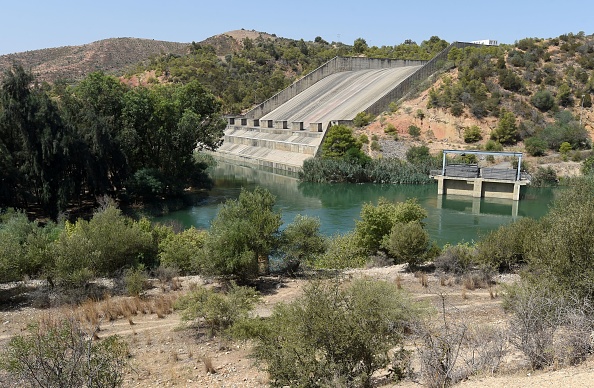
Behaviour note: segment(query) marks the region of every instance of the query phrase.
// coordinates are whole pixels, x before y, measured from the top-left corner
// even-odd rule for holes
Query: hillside
[[[120,75],[130,66],[146,60],[152,56],[167,54],[182,55],[187,53],[189,45],[185,43],[181,43],[132,38],[112,38],[98,41],[84,45],[42,49],[5,55],[0,56],[0,73],[11,67],[14,62],[20,64],[26,69],[31,69],[39,81],[53,82],[59,79],[64,79],[68,81],[77,81],[94,71],[100,70],[110,74]]]

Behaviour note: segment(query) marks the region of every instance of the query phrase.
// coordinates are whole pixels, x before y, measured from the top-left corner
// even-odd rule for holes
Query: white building
[[[491,45],[496,46],[498,45],[498,41],[496,40],[478,40],[470,42],[474,44],[487,45]]]

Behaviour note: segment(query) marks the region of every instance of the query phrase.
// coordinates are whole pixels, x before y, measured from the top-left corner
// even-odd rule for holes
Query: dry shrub
[[[447,278],[443,275],[439,277],[440,282],[440,286],[446,286],[447,284]]]
[[[396,282],[397,289],[402,289],[402,280],[403,280],[401,275],[397,275],[396,279],[395,280],[395,284]]]
[[[202,358],[203,365],[204,363],[206,373],[214,374],[217,372],[213,365],[212,360],[210,357],[206,357],[206,356]]]
[[[427,288],[429,284],[428,282],[428,278],[427,274],[423,273],[422,273],[420,278],[419,281],[422,287],[423,287]]]
[[[499,328],[490,326],[477,327],[469,331],[466,344],[468,349],[465,353],[464,361],[467,366],[467,371],[468,375],[472,374],[478,371],[486,371],[492,374],[497,371],[504,357],[508,351],[508,339],[505,331]]]
[[[83,319],[87,322],[94,326],[98,325],[100,320],[100,316],[99,311],[97,307],[97,302],[89,299],[83,303],[80,307],[81,314]]]
[[[467,290],[466,288],[462,288],[461,293],[462,299],[467,300],[468,298]]]

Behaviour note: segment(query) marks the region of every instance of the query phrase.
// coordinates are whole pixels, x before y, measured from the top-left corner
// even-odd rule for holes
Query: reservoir
[[[353,230],[363,204],[369,202],[376,204],[380,196],[392,201],[404,201],[410,198],[416,198],[421,206],[427,210],[428,216],[424,221],[431,238],[441,245],[476,241],[489,232],[522,217],[540,218],[545,214],[559,189],[523,187],[520,201],[478,198],[437,194],[437,185],[343,184],[318,184],[301,182],[295,177],[281,175],[251,167],[244,167],[219,161],[217,166],[210,172],[215,184],[209,195],[193,206],[182,210],[170,212],[154,220],[162,222],[173,221],[181,223],[185,227],[208,228],[212,219],[216,216],[220,205],[229,199],[236,199],[243,188],[253,190],[257,185],[266,188],[276,197],[275,209],[281,212],[284,224],[291,223],[297,214],[320,218],[322,233],[329,236]]]

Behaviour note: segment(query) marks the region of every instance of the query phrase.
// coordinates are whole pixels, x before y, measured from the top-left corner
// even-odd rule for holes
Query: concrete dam
[[[398,100],[437,70],[451,48],[467,45],[456,42],[430,61],[422,61],[352,57],[336,57],[254,108],[242,116],[229,117],[223,143],[215,154],[216,158],[242,165],[251,165],[294,173],[300,170],[305,160],[316,155],[328,128],[335,124],[351,124],[357,113],[366,112],[376,115],[386,110],[390,102]]]

